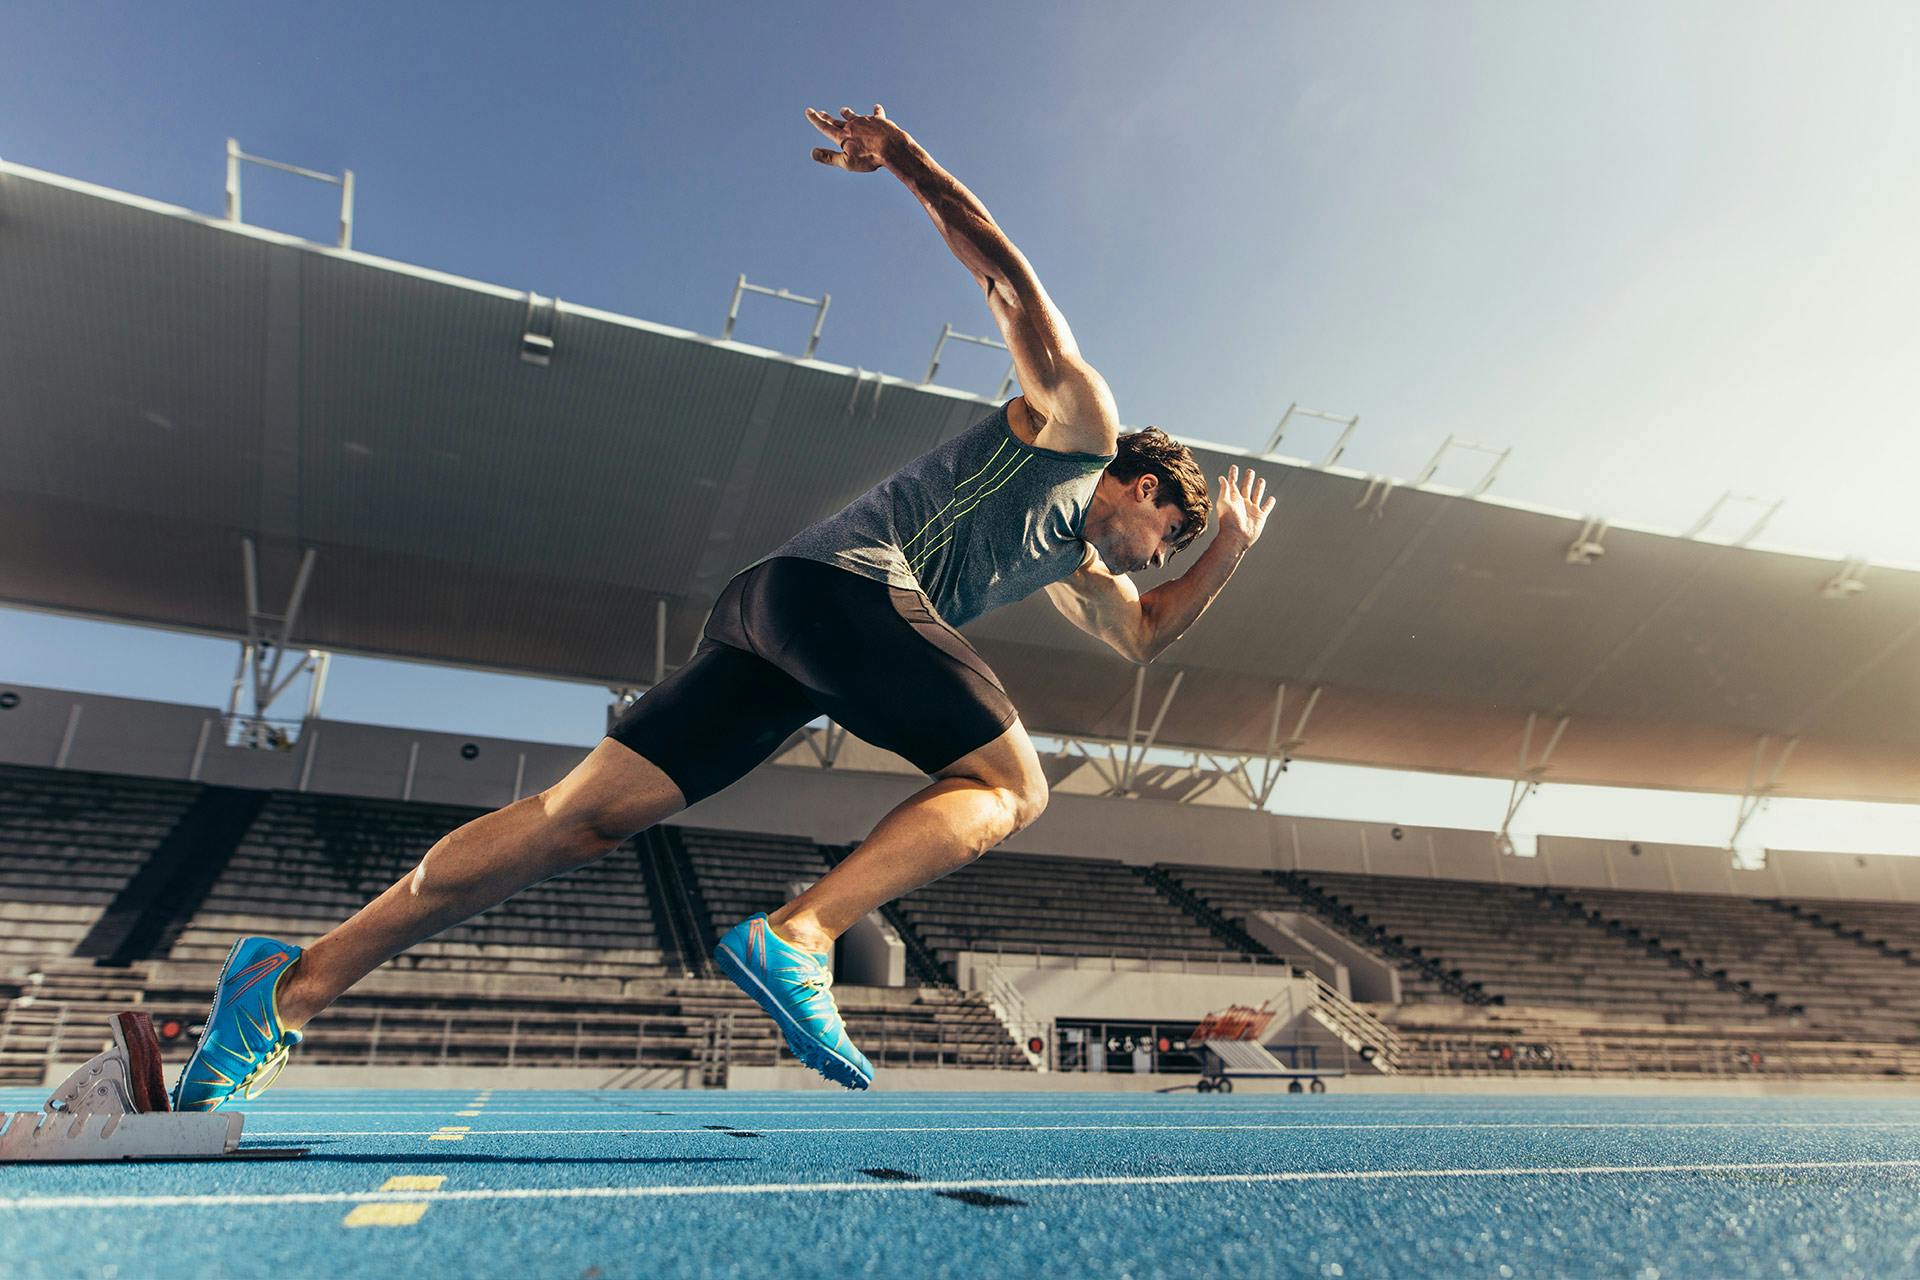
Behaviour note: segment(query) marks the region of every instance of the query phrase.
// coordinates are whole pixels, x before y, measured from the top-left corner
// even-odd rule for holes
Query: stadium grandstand
[[[1200,626],[1149,668],[1125,663],[1032,598],[966,628],[1050,751],[1048,815],[990,856],[883,909],[840,941],[836,989],[851,1032],[896,1088],[1055,1076],[1126,1088],[1191,1083],[1205,1059],[1191,1029],[1229,1004],[1265,1010],[1263,1046],[1293,1073],[1383,1090],[1434,1077],[1756,1081],[1911,1077],[1920,1072],[1920,859],[1787,850],[1737,864],[1729,849],[1512,834],[1512,819],[1541,780],[1721,793],[1746,813],[1768,796],[1920,803],[1920,574],[1621,527],[1500,499],[1267,455],[1280,554],[1254,557]],[[98,1048],[104,1012],[141,1005],[169,1043],[189,1040],[227,941],[240,932],[310,938],[401,875],[441,833],[555,782],[581,757],[570,747],[334,722],[323,715],[328,654],[399,658],[605,685],[617,708],[685,661],[728,574],[977,418],[988,401],[941,386],[769,351],[312,243],[13,165],[0,165],[10,253],[0,254],[0,344],[11,423],[0,484],[0,604],[230,639],[240,660],[224,709],[11,684],[0,661],[0,1084],[53,1080]],[[821,876],[919,782],[911,768],[819,721],[758,772],[575,874],[547,882],[405,954],[316,1024],[290,1071],[308,1084],[494,1078],[585,1087],[803,1086],[770,1021],[711,967],[715,935]],[[1291,759],[1501,778],[1514,784],[1506,824],[1463,830],[1288,817],[1280,777]],[[1190,441],[1209,474],[1249,455]]]

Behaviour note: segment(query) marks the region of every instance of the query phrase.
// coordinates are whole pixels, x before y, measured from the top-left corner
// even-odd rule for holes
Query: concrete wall
[[[1169,962],[1116,961],[1111,968],[1105,959],[1066,957],[1017,957],[961,952],[956,963],[958,986],[979,991],[988,985],[975,976],[979,967],[992,963],[1021,996],[1028,1020],[1050,1022],[1059,1018],[1135,1020],[1197,1019],[1233,1003],[1257,1006],[1269,1000],[1276,1009],[1312,1000],[1312,983],[1253,966],[1231,966],[1181,971]]]
[[[1817,899],[1920,901],[1920,858],[1774,850],[1762,871],[1735,871],[1725,849],[1543,835],[1535,859],[1499,855],[1489,832],[1291,817],[1220,806],[1103,798],[1056,791],[1044,817],[995,851],[1115,859],[1139,865],[1162,861],[1542,885]],[[1,683],[20,703],[0,713],[0,762],[281,789],[497,808],[556,782],[586,754],[585,748],[318,720],[308,723],[295,747],[282,753],[224,746],[215,709]],[[805,767],[776,761],[673,819],[683,825],[795,835],[832,843],[858,842],[888,811],[926,783],[918,774]],[[846,762],[878,763],[856,750],[850,742]],[[798,748],[780,759],[793,762],[806,754]]]

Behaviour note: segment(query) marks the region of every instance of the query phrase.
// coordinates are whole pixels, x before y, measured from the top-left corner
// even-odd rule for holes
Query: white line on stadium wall
[[[1286,1131],[1514,1130],[1777,1129],[1879,1129],[1920,1127],[1920,1121],[1756,1122],[1489,1122],[1403,1123],[1141,1124],[937,1126],[753,1126],[754,1131],[761,1134],[972,1133],[1231,1131],[1281,1132]],[[461,1137],[552,1135],[715,1135],[709,1128],[656,1127],[558,1128],[468,1130]],[[394,1137],[440,1137],[439,1132],[392,1130],[361,1131],[252,1129],[251,1136],[282,1138],[369,1136]]]
[[[1652,1165],[1300,1171],[1191,1175],[1147,1175],[780,1184],[506,1188],[429,1192],[332,1192],[130,1196],[56,1196],[0,1198],[0,1210],[117,1209],[332,1204],[397,1200],[440,1202],[503,1200],[684,1198],[722,1196],[927,1192],[955,1190],[1253,1185],[1446,1179],[1607,1176],[1686,1173],[1740,1173],[1782,1171],[1920,1169],[1920,1159],[1813,1161]]]

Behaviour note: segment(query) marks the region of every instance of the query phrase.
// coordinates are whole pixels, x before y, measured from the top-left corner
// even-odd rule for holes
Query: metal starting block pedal
[[[75,1162],[138,1160],[272,1159],[305,1156],[307,1148],[240,1148],[244,1116],[237,1112],[174,1112],[169,1109],[158,1040],[148,1013],[128,1010],[111,1019],[114,1045],[75,1070],[49,1097],[42,1112],[0,1113],[0,1161]]]

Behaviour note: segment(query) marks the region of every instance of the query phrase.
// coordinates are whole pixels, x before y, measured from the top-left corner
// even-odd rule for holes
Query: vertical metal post
[[[937,341],[930,362],[928,369],[922,380],[923,384],[931,383],[936,375],[940,364],[940,358],[944,347],[953,330],[950,323],[944,323],[941,335]]]
[[[303,793],[308,791],[314,762],[317,752],[320,733],[318,729],[311,729],[302,735],[301,746],[305,754],[298,790]]]
[[[526,756],[524,750],[518,754],[513,794],[513,799],[516,803],[521,797],[523,791]]]
[[[656,602],[656,657],[654,673],[654,684],[658,685],[665,678],[666,670],[667,616],[667,602],[663,599]]]
[[[240,166],[241,151],[237,139],[229,138],[227,142],[226,207],[226,220],[237,223],[241,221]]]
[[[403,787],[402,801],[411,801],[419,751],[419,744],[417,740],[410,744],[409,757]]]
[[[823,292],[822,298],[803,358],[808,359],[813,358],[819,342],[824,323],[831,300],[831,294]]]
[[[747,280],[743,272],[738,276],[721,336],[723,340],[730,340],[732,336],[739,311],[741,300],[747,284]]]
[[[353,223],[354,185],[354,172],[350,169],[346,169],[343,174],[342,187],[342,205],[340,219],[340,231],[339,248],[350,251]]]
[[[81,702],[75,701],[71,707],[54,767],[65,770],[76,735],[83,708]]]
[[[306,718],[310,720],[319,717],[331,661],[331,654],[324,651],[310,650],[308,655],[311,672],[309,695],[306,713]]]
[[[212,720],[203,719],[200,728],[187,780],[198,782],[212,725]]]

